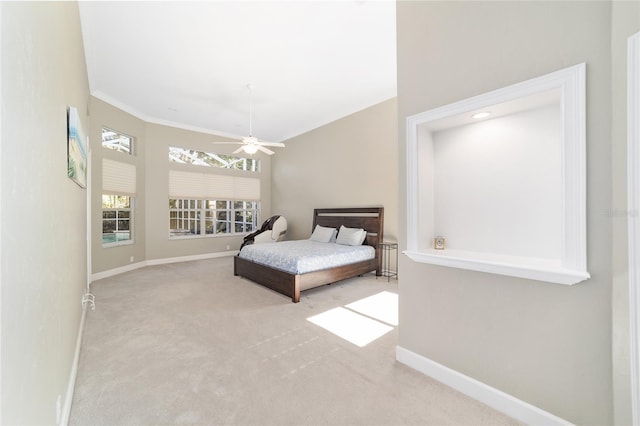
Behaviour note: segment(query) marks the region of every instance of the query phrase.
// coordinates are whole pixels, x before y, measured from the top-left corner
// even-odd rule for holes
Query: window
[[[169,170],[169,238],[182,237],[199,237],[221,235],[229,235],[249,233],[257,229],[261,191],[261,182],[258,177],[236,176],[225,171],[214,172],[202,169],[199,171]],[[175,148],[170,148],[170,156],[177,152],[194,154],[191,158],[199,161],[181,161],[188,164],[200,164],[203,158],[200,154],[211,156],[226,163],[226,167],[244,170],[248,167],[257,170],[257,162],[250,159],[243,159],[227,156],[220,156]],[[218,165],[211,166],[215,162],[211,160],[210,167],[222,167]]]
[[[134,214],[133,210],[136,193],[136,165],[103,158],[102,165],[102,241],[104,247],[108,247],[133,243]]]
[[[259,203],[254,201],[208,200],[184,199],[169,199],[169,211],[170,237],[192,236],[225,235],[240,233],[248,233],[257,229]]]
[[[113,130],[106,128],[102,128],[102,147],[113,150],[125,153],[126,154],[133,155],[133,138],[129,136],[119,133]]]
[[[118,195],[106,195],[102,194],[102,244],[106,245],[127,244],[132,243],[133,213],[133,197]]]
[[[222,168],[239,170],[255,172],[259,171],[259,161],[255,159],[238,157],[226,155],[210,153],[178,147],[169,147],[169,160],[172,162],[210,167]]]

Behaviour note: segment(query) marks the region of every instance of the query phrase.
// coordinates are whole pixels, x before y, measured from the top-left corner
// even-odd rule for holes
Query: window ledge
[[[243,237],[250,234],[250,232],[245,232],[243,233],[221,233],[217,234],[195,235],[194,234],[174,236],[169,236],[168,238],[170,241],[175,240],[188,240],[195,239],[212,238],[235,237]]]
[[[109,248],[123,246],[129,245],[133,245],[135,241],[131,240],[124,240],[122,241],[106,243],[103,243],[102,246],[104,248]]]
[[[403,251],[412,261],[437,265],[517,277],[567,285],[573,285],[590,278],[590,273],[581,270],[566,268],[557,260],[512,256],[450,249],[440,250],[432,250],[420,251]]]

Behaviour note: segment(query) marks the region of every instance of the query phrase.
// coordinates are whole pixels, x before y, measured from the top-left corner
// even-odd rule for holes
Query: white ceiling
[[[249,131],[249,84],[253,84],[253,134],[262,140],[279,142],[396,96],[395,1],[276,1],[145,2],[79,2],[90,88],[92,94],[145,120],[232,136],[246,136]]]

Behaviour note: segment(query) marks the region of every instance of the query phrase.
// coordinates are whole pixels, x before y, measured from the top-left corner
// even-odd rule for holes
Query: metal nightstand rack
[[[380,245],[382,260],[382,271],[381,276],[387,277],[389,282],[391,277],[396,277],[396,280],[398,275],[397,271],[398,259],[398,244],[394,242],[381,242]],[[391,264],[391,258],[393,254],[395,257],[395,263]]]

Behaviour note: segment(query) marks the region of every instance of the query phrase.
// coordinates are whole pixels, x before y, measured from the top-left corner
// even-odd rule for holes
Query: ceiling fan
[[[215,144],[238,144],[242,146],[232,153],[236,154],[242,151],[250,155],[255,154],[258,150],[272,156],[275,152],[265,147],[285,147],[284,143],[276,142],[269,142],[261,141],[252,135],[252,94],[253,86],[249,83],[247,86],[250,92],[249,126],[249,136],[242,137],[241,141],[235,141],[213,142]]]

